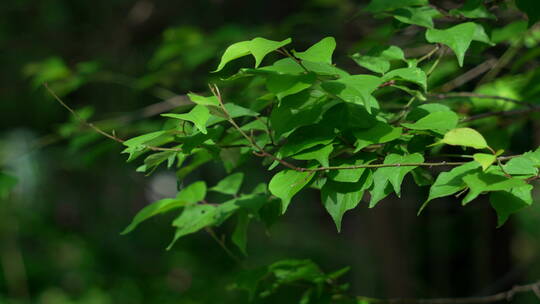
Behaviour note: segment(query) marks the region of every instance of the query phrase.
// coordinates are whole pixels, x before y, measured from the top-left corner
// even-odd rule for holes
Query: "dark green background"
[[[162,120],[155,116],[143,120],[145,107],[190,91],[204,91],[221,52],[231,43],[259,36],[278,40],[293,36],[295,49],[303,49],[328,35],[336,37],[338,44],[335,60],[341,67],[361,71],[345,55],[389,42],[408,46],[414,54],[416,34],[393,28],[391,20],[377,20],[360,11],[366,2],[342,0],[280,1],[228,0],[133,1],[127,0],[62,1],[58,0],[5,0],[0,2],[0,156],[2,169],[18,177],[20,181],[13,194],[0,202],[0,303],[34,303],[53,304],[76,303],[247,303],[245,293],[227,290],[239,268],[207,234],[201,233],[181,239],[170,251],[164,251],[174,232],[169,225],[172,215],[152,219],[127,236],[118,235],[135,213],[148,203],[176,192],[174,173],[163,169],[148,177],[136,172],[137,163],[126,163],[121,146],[80,127],[45,91],[40,83],[46,80],[74,108],[94,113],[91,118],[125,138],[160,128]],[[329,271],[349,265],[353,268],[343,280],[351,282],[351,294],[381,297],[444,297],[488,294],[540,277],[540,210],[534,207],[516,216],[502,228],[496,229],[496,219],[485,198],[464,209],[453,199],[435,201],[420,218],[415,214],[427,192],[405,181],[403,199],[389,198],[372,211],[365,204],[345,216],[342,234],[338,234],[330,218],[321,206],[317,193],[305,191],[295,199],[288,213],[266,234],[262,227],[253,227],[249,237],[247,265],[256,267],[284,258],[310,258]],[[540,131],[528,128],[534,131],[511,138],[516,150],[537,147],[531,138]],[[221,169],[215,164],[205,167],[190,178],[216,182]],[[298,296],[293,288],[271,299],[268,303],[297,303]],[[467,59],[472,66],[484,58],[472,50]],[[440,1],[449,8],[460,1]],[[217,232],[229,233],[232,227],[226,225]],[[252,169],[252,176],[267,173]]]

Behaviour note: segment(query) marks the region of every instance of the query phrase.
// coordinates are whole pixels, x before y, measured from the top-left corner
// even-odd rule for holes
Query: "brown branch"
[[[464,97],[476,98],[485,99],[493,99],[505,101],[521,105],[535,106],[532,103],[526,102],[511,98],[500,96],[483,94],[471,92],[453,92],[451,93],[442,93],[429,95],[428,97],[439,100]]]
[[[535,112],[540,112],[540,105],[532,105],[527,108],[504,111],[502,111],[488,112],[476,115],[471,116],[460,121],[463,123],[464,122],[468,122],[496,116],[505,117],[519,115],[524,115],[529,114]]]
[[[92,123],[86,120],[78,114],[75,110],[70,107],[50,88],[46,82],[43,85],[56,101],[72,114],[79,122],[85,125],[100,134],[119,143],[123,144],[126,140],[118,137],[101,129]],[[179,148],[171,148],[159,147],[155,146],[143,145],[144,147],[154,151],[176,151],[178,152],[183,150]]]
[[[225,241],[217,237],[216,233],[214,231],[211,227],[206,227],[205,230],[220,247],[225,251],[227,255],[237,263],[241,265],[242,265],[242,260],[229,249],[225,243]]]
[[[492,58],[475,67],[443,85],[438,91],[443,92],[447,92],[452,91],[456,88],[472,80],[493,68],[496,63],[496,60]]]
[[[298,171],[307,171],[303,168],[300,168],[281,159],[266,151],[253,140],[253,138],[246,134],[239,126],[234,120],[226,108],[220,91],[216,84],[214,84],[209,86],[211,91],[218,100],[221,109],[226,117],[227,121],[247,140],[250,145],[256,151],[255,155],[261,156],[268,157],[274,160],[291,169]]]
[[[359,301],[365,301],[369,303],[407,304],[472,304],[493,303],[501,301],[511,301],[516,294],[533,292],[540,300],[540,281],[534,283],[525,285],[517,285],[509,290],[495,294],[486,296],[458,298],[445,298],[423,299],[381,299],[359,296],[355,298]]]
[[[418,63],[419,63],[432,57],[441,47],[439,44],[436,44],[435,47],[426,54],[420,58],[418,59]]]

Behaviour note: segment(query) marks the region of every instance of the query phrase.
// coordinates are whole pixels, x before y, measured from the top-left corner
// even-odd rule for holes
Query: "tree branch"
[[[50,88],[46,82],[43,85],[56,101],[66,109],[81,123],[85,125],[100,134],[119,143],[123,144],[126,140],[118,137],[101,129],[92,123],[89,122],[82,117],[74,110],[70,107]],[[175,151],[179,152],[183,150],[180,148],[170,148],[160,147],[154,146],[144,145],[144,147],[154,151]]]
[[[486,99],[493,99],[505,101],[514,103],[520,105],[534,106],[534,104],[527,102],[521,101],[516,99],[500,96],[483,94],[471,92],[453,92],[451,93],[442,93],[429,95],[428,97],[435,99],[440,100],[455,98],[466,97]]]
[[[491,117],[498,116],[503,117],[519,115],[523,115],[535,112],[540,112],[540,105],[532,105],[527,108],[504,111],[502,111],[488,112],[476,115],[471,116],[460,121],[463,123],[464,122],[468,122],[486,118]]]
[[[534,283],[525,285],[517,285],[509,290],[492,295],[475,297],[455,298],[445,298],[423,299],[401,299],[397,298],[393,299],[381,299],[359,296],[355,298],[359,301],[365,301],[369,303],[405,304],[472,304],[493,303],[501,301],[511,301],[516,294],[532,292],[540,299],[540,280]]]

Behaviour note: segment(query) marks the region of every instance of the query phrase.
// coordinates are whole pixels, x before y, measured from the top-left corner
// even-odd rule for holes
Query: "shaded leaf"
[[[282,203],[282,213],[285,213],[291,200],[294,195],[300,191],[303,187],[309,183],[315,174],[311,172],[301,172],[293,170],[287,169],[274,175],[269,184],[269,189],[272,194],[277,197],[281,199]]]
[[[371,75],[351,75],[353,76],[343,77],[338,80],[325,82],[321,85],[323,89],[329,93],[337,96],[347,102],[364,105],[367,111],[371,112],[371,93],[376,90],[383,81],[381,78]]]
[[[467,0],[463,6],[457,9],[450,10],[451,15],[461,16],[472,19],[475,18],[482,18],[495,19],[496,17],[491,13],[487,9],[484,5],[482,0]]]
[[[282,74],[278,74],[270,75],[267,80],[266,84],[269,91],[275,94],[278,99],[280,100],[287,96],[295,94],[300,92],[312,86],[316,79],[316,75],[312,73],[297,75]]]
[[[433,18],[441,16],[439,11],[429,6],[423,6],[419,7],[405,7],[396,10],[390,13],[394,18],[403,23],[409,24],[416,25],[428,28],[433,28]]]
[[[321,190],[321,197],[323,205],[331,216],[335,223],[339,233],[341,230],[341,221],[344,214],[347,211],[355,208],[360,202],[364,194],[364,190],[370,186],[365,184],[367,183],[362,181],[357,183],[342,183],[331,181],[327,181]],[[369,171],[365,176],[371,175]]]
[[[296,130],[287,137],[287,141],[280,149],[278,154],[282,157],[287,157],[319,145],[326,145],[331,143],[335,136],[335,131],[323,124],[313,124],[315,125],[304,126]]]
[[[244,255],[247,255],[247,249],[246,251],[247,243],[247,232],[250,220],[249,216],[247,212],[239,212],[237,222],[231,237],[232,242],[237,246]]]
[[[463,177],[470,173],[479,167],[480,165],[478,162],[472,161],[454,168],[449,171],[441,173],[436,177],[435,183],[431,186],[428,199],[425,201],[419,211],[420,214],[423,210],[431,200],[451,195],[463,190],[467,187],[466,183],[463,181]]]
[[[371,50],[366,54],[362,55],[358,53],[353,54],[351,57],[357,64],[367,69],[377,73],[384,74],[390,69],[392,61],[404,61],[405,59],[403,51],[399,47],[395,46],[389,46],[387,47],[378,47]]]
[[[355,151],[358,151],[370,145],[389,142],[399,138],[402,133],[402,128],[392,126],[384,122],[377,121],[374,126],[366,130],[361,129],[353,132],[354,136],[357,140],[355,144]]]
[[[374,181],[374,186],[371,192],[370,208],[373,208],[378,202],[389,194],[388,189],[389,185],[391,185],[398,196],[399,197],[401,193],[401,185],[406,174],[415,169],[418,166],[397,166],[395,167],[385,167],[377,169],[373,175]],[[421,163],[424,161],[424,157],[418,153],[406,155],[389,154],[385,157],[384,164],[408,164]]]
[[[465,205],[475,199],[479,195],[483,192],[509,190],[516,187],[520,187],[525,185],[525,182],[523,180],[515,178],[509,178],[501,174],[496,174],[488,172],[477,171],[466,175],[463,178],[463,180],[467,185],[470,189],[469,191],[462,201],[463,205]]]
[[[206,185],[203,181],[191,184],[179,192],[176,198],[169,198],[160,200],[145,207],[140,211],[137,214],[132,221],[120,234],[126,234],[133,230],[142,222],[156,215],[164,213],[187,205],[196,203],[204,199],[206,192]]]
[[[510,215],[517,212],[533,203],[532,193],[533,187],[532,185],[524,185],[524,186],[513,188],[507,191],[502,191],[492,192],[489,199],[492,206],[495,210],[497,214],[498,218],[498,227],[502,226],[506,222]]]

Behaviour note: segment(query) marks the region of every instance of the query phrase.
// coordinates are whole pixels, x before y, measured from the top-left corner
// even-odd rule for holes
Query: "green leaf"
[[[366,130],[363,129],[359,130],[353,131],[353,134],[356,139],[355,148],[355,152],[356,152],[370,145],[389,142],[399,138],[402,133],[402,128],[397,127],[393,127],[385,122],[377,121],[374,126]]]
[[[434,103],[427,103],[429,104],[424,104],[420,105],[417,107],[413,108],[406,118],[407,121],[417,121],[431,113],[438,112],[442,112],[451,111],[451,109],[447,106],[442,104]]]
[[[356,129],[365,129],[374,126],[377,121],[374,115],[369,114],[364,106],[350,103],[345,103],[341,102],[331,108],[325,113],[323,118],[320,123],[325,125],[329,128],[333,127],[341,130]]]
[[[316,146],[298,154],[291,157],[298,160],[317,160],[322,166],[327,167],[329,166],[329,157],[333,150],[333,144],[325,145]]]
[[[207,97],[199,95],[193,93],[189,93],[187,94],[190,100],[196,104],[206,106],[219,106],[219,102],[217,97],[215,96],[211,96]]]
[[[426,169],[421,167],[417,167],[411,172],[414,180],[417,185],[421,187],[427,186],[431,186],[434,182],[434,179],[431,173]]]
[[[231,237],[232,242],[237,246],[244,255],[247,255],[247,249],[246,251],[247,243],[247,232],[250,220],[249,214],[246,212],[240,212],[238,215],[238,219],[235,228]]]
[[[473,38],[474,41],[482,42],[493,46],[494,44],[490,39],[486,32],[485,31],[484,27],[480,24],[476,24],[477,27],[476,28]]]
[[[460,16],[471,19],[478,18],[496,19],[496,16],[489,12],[483,3],[483,0],[467,0],[463,6],[458,9],[454,9],[450,10],[450,14],[456,16]]]
[[[342,169],[332,170],[328,173],[328,177],[334,181],[338,182],[357,183],[361,178],[366,170],[366,168],[355,168],[353,169]],[[352,157],[333,160],[332,165],[334,167],[347,167],[363,165],[367,165],[376,160],[376,155],[372,153],[360,153]]]
[[[491,154],[479,153],[477,153],[473,155],[474,160],[481,164],[483,171],[485,171],[495,162],[497,158],[495,155]]]
[[[201,181],[202,182],[196,182],[188,186],[179,192],[176,198],[169,198],[160,200],[145,207],[140,211],[137,214],[132,221],[120,234],[127,234],[133,230],[142,222],[156,215],[164,213],[187,205],[196,203],[204,199],[206,192],[206,187],[205,183]]]
[[[195,105],[190,112],[182,114],[178,114],[172,113],[161,114],[161,116],[193,122],[197,128],[204,134],[207,134],[206,124],[210,117],[210,113],[207,107],[202,105]]]
[[[446,45],[453,50],[457,57],[458,58],[459,66],[463,66],[464,56],[472,41],[477,30],[477,24],[470,22],[466,22],[443,30],[437,29],[428,29],[426,32],[426,38],[428,42],[433,43],[441,43]]]
[[[509,190],[512,188],[524,186],[526,184],[523,180],[515,178],[509,178],[501,174],[496,174],[488,172],[477,171],[467,175],[463,177],[463,180],[467,185],[470,189],[468,193],[464,198],[462,202],[463,206],[467,204],[473,200],[479,195],[483,192],[494,191],[500,191]]]
[[[207,142],[210,143],[217,141],[224,132],[224,127],[219,125],[207,129],[209,130],[206,134],[199,132],[192,135],[184,136],[178,136],[175,138],[177,142],[182,143],[182,151],[186,154],[193,154],[192,151],[196,148],[202,145]]]
[[[209,189],[209,190],[219,192],[225,194],[232,195],[236,195],[238,192],[242,184],[244,176],[244,174],[240,172],[239,172],[228,176],[220,181],[217,185]]]
[[[511,23],[501,28],[496,28],[492,30],[491,37],[491,41],[495,43],[499,43],[505,41],[512,41],[520,38],[524,35],[527,30],[527,21],[523,20],[519,20]]]
[[[406,7],[398,9],[390,13],[394,18],[403,23],[409,24],[416,25],[428,28],[433,28],[433,18],[441,16],[439,11],[429,6],[423,6],[419,7]]]
[[[269,189],[272,194],[277,197],[281,199],[282,203],[282,213],[285,213],[288,207],[293,196],[301,190],[305,186],[309,183],[315,174],[312,172],[301,172],[294,170],[286,169],[274,175],[269,184]]]
[[[534,176],[538,175],[539,171],[540,163],[540,147],[536,151],[532,152],[526,152],[521,156],[513,158],[504,165],[505,171],[512,175],[517,175]]]
[[[375,48],[369,51],[366,55],[362,55],[358,53],[353,54],[351,57],[357,64],[367,69],[377,73],[384,74],[390,69],[392,61],[405,61],[404,54],[400,47],[394,46],[390,46],[388,47],[381,47]]]
[[[266,71],[275,72],[283,74],[304,74],[305,70],[296,61],[291,58],[285,58],[274,62],[274,65],[259,68],[260,71]],[[350,76],[347,72],[334,66],[330,64],[321,62],[303,61],[302,63],[306,69],[312,72],[322,76],[330,76],[334,77],[337,76],[341,77]]]
[[[509,189],[511,190],[492,192],[490,195],[490,202],[492,206],[495,210],[497,214],[498,218],[498,227],[500,227],[506,222],[510,215],[515,213],[526,207],[530,206],[533,202],[532,194],[533,186],[531,185],[523,185],[525,186]]]
[[[321,190],[322,203],[335,222],[338,232],[341,232],[341,221],[344,214],[347,211],[355,208],[360,202],[364,194],[362,187],[362,185],[358,186],[358,183],[339,183],[331,181],[327,181]]]
[[[135,137],[125,141],[122,144],[128,147],[121,152],[129,154],[128,162],[134,159],[148,151],[147,146],[150,145],[160,145],[172,141],[173,137],[171,135],[169,131],[164,130],[160,131],[153,132]]]
[[[401,80],[414,83],[418,85],[425,91],[427,88],[427,77],[424,71],[418,68],[414,67],[407,68],[402,68],[390,71],[390,72],[384,75],[383,80],[385,82],[390,80],[395,79]]]
[[[405,175],[413,170],[418,166],[397,166],[395,167],[385,167],[377,169],[373,175],[374,181],[374,186],[371,192],[370,208],[375,207],[378,202],[389,194],[389,185],[391,185],[399,198],[401,194],[401,185]],[[418,153],[406,155],[389,154],[385,157],[384,164],[402,164],[421,163],[424,161],[424,157]]]
[[[141,168],[142,172],[147,172],[153,170],[159,166],[163,162],[167,161],[167,167],[170,168],[173,164],[179,152],[173,151],[162,151],[164,152],[160,152],[154,153],[150,155],[144,160],[144,164]]]
[[[323,98],[316,98],[310,95],[309,91],[303,91],[303,92],[293,95],[285,97],[279,105],[274,107],[270,116],[270,122],[274,130],[277,138],[278,137],[287,132],[299,127],[316,123],[320,119],[325,99]]]
[[[251,54],[255,59],[255,67],[257,68],[267,54],[288,44],[293,40],[289,38],[280,42],[257,37],[251,40],[239,42],[232,45],[227,48],[222,56],[221,60],[217,68],[214,72],[221,71],[225,66],[229,62],[238,58]]]
[[[458,123],[459,117],[455,112],[451,111],[443,111],[439,112],[433,112],[413,123],[402,123],[401,125],[407,128],[414,130],[430,130],[434,131],[438,133],[443,133],[443,134],[447,131],[456,127]]]
[[[296,57],[306,61],[327,63],[328,64],[332,64],[332,56],[334,51],[336,47],[336,43],[335,38],[331,37],[326,37],[317,43],[312,46],[307,50],[303,52],[293,52]]]
[[[353,76],[344,77],[334,81],[329,81],[322,83],[322,88],[329,93],[337,96],[347,102],[364,105],[367,111],[371,112],[371,93],[376,90],[383,81],[381,78],[371,75],[351,75]]]
[[[331,143],[335,137],[335,133],[333,129],[324,124],[317,124],[301,127],[296,130],[287,137],[287,141],[280,149],[278,154],[282,157],[287,157],[298,153],[318,145],[326,145]]]
[[[224,221],[240,208],[238,201],[244,197],[235,198],[218,205],[202,204],[198,204],[186,206],[180,216],[177,217],[173,222],[173,226],[177,228],[173,239],[166,250],[170,250],[176,241],[183,236],[194,233],[202,229],[207,227],[220,225]]]
[[[297,75],[281,74],[273,74],[268,77],[266,85],[268,90],[276,95],[276,97],[281,101],[284,97],[298,93],[312,86],[316,79],[316,75],[312,73]]]
[[[167,131],[155,131],[157,132],[153,132],[138,136],[125,141],[124,140],[124,145],[129,147],[136,146],[140,146],[161,136],[167,133]]]
[[[413,6],[421,6],[429,4],[428,0],[372,0],[369,5],[364,9],[369,12],[376,13],[393,10],[406,7]]]
[[[469,147],[477,149],[483,149],[488,148],[488,145],[484,138],[480,133],[473,129],[469,128],[458,128],[450,130],[446,133],[440,143],[451,145]]]
[[[420,214],[430,201],[434,199],[443,197],[451,195],[466,188],[467,186],[465,182],[463,181],[463,177],[470,173],[479,167],[480,165],[477,161],[472,161],[467,163],[460,166],[456,167],[451,170],[447,172],[440,173],[437,177],[434,184],[431,186],[428,199],[424,202],[418,213]]]
[[[204,182],[200,181],[201,182],[196,182],[186,187],[179,192],[177,196],[177,199],[187,202],[189,204],[194,204],[201,201],[205,198],[206,194],[206,185]]]
[[[269,268],[270,272],[272,272],[276,278],[277,282],[280,284],[286,284],[301,280],[311,282],[315,282],[320,278],[324,277],[324,274],[316,264],[309,260],[294,260],[284,260],[273,263]]]
[[[179,180],[183,179],[194,170],[213,159],[214,157],[208,150],[204,149],[194,149],[191,154],[192,158],[189,164],[185,166],[183,166],[178,170],[176,175]]]

